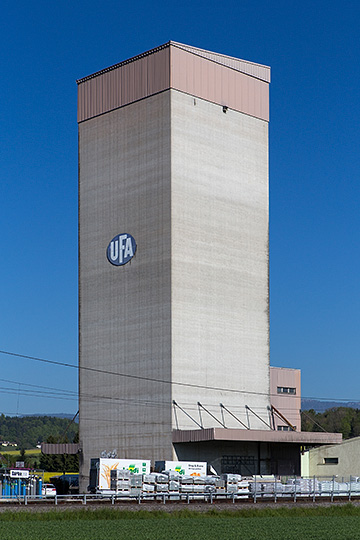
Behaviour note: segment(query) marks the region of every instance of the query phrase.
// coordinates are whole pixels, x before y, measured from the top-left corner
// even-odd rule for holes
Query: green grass
[[[303,538],[307,540],[360,540],[360,508],[349,504],[341,506],[318,507],[308,508],[300,506],[288,508],[284,507],[275,508],[249,508],[237,510],[211,510],[205,513],[193,511],[187,509],[170,513],[159,510],[151,511],[140,509],[124,511],[114,508],[95,510],[89,508],[70,511],[61,509],[41,512],[32,512],[31,507],[23,511],[12,512],[8,510],[0,513],[0,540],[16,539],[21,540],[67,540],[72,537],[78,540],[110,540],[114,539],[135,540],[182,540],[190,539],[203,540],[237,540],[241,538],[248,540],[258,540],[264,538],[268,540],[298,540]]]
[[[197,511],[190,508],[172,509],[171,513],[162,509],[156,510],[142,508],[136,505],[132,505],[130,510],[117,509],[116,506],[97,509],[89,507],[72,510],[60,508],[43,511],[31,511],[35,507],[30,504],[26,509],[14,511],[6,510],[0,512],[0,522],[7,522],[74,521],[95,521],[104,520],[111,521],[134,520],[148,521],[161,520],[171,521],[181,519],[191,520],[199,518],[210,521],[214,519],[238,519],[295,518],[310,518],[314,517],[327,518],[353,517],[360,519],[360,506],[356,506],[350,503],[340,505],[335,504],[326,506],[302,506],[301,504],[292,506],[262,507],[254,505],[244,508],[224,509],[211,508],[206,511]]]
[[[217,539],[236,540],[243,538],[250,540],[258,540],[264,538],[268,540],[297,540],[301,539],[312,540],[353,540],[360,539],[360,516],[348,516],[272,517],[254,517],[250,519],[235,517],[187,517],[178,517],[174,519],[143,519],[135,516],[130,518],[106,520],[104,519],[56,520],[21,522],[0,522],[0,539],[5,540],[15,539],[20,540],[67,540],[72,537],[78,540],[110,540],[114,539],[135,540],[180,540],[187,539],[206,540]]]

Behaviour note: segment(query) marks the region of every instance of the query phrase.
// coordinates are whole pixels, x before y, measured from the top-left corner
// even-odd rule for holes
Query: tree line
[[[19,449],[26,449],[35,448],[38,443],[46,442],[49,436],[57,439],[66,436],[69,442],[73,441],[78,432],[78,424],[74,423],[70,425],[70,420],[66,418],[62,418],[47,416],[35,416],[13,417],[0,414],[0,440],[12,443],[16,443]]]
[[[301,418],[302,419],[301,426],[302,431],[312,431],[319,432],[324,431],[338,433],[342,433],[344,439],[347,439],[360,436],[360,409],[344,407],[334,407],[322,412],[317,412],[313,409],[302,411]]]

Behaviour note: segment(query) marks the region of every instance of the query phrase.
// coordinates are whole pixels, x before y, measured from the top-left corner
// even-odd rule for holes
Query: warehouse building
[[[269,67],[174,42],[170,42],[78,81],[80,250],[80,440],[82,451],[82,482],[86,482],[90,459],[115,448],[119,457],[158,460],[205,459],[223,470],[237,466],[237,470],[269,472],[286,460],[281,442],[287,441],[294,450],[286,467],[299,469],[299,457],[293,464],[293,455],[298,455],[301,433],[274,432],[271,417],[269,362],[269,310],[268,175]]]
[[[301,472],[303,476],[330,477],[336,477],[339,481],[343,479],[348,479],[352,477],[360,478],[360,437],[356,437],[345,440],[341,444],[321,446],[309,449],[308,451],[304,452],[301,458]]]

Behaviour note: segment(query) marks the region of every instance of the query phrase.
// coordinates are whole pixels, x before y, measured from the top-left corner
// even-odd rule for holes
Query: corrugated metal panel
[[[173,42],[170,42],[158,48],[78,81],[78,122],[91,118],[170,88],[170,87],[213,102],[267,121],[269,120],[269,92],[270,68]]]
[[[79,450],[80,447],[78,443],[56,444],[46,443],[42,443],[41,446],[41,452],[44,454],[76,454],[80,451]]]
[[[242,72],[231,69],[224,65],[212,62],[198,55],[192,54],[184,49],[173,46],[171,50],[171,87],[209,101],[213,102],[267,121],[269,120],[269,87],[268,83],[254,77],[250,77]]]
[[[78,122],[96,116],[154,94],[169,88],[170,83],[169,66],[169,46],[157,50],[151,54],[140,56],[130,62],[125,62],[109,70],[105,70],[93,76],[78,81]]]
[[[172,45],[212,61],[226,66],[243,73],[260,79],[266,82],[270,83],[270,67],[263,65],[232,57],[218,53],[216,53],[187,45],[171,41],[171,45]]]

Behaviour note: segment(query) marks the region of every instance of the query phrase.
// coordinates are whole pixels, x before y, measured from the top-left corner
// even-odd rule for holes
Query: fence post
[[[275,475],[274,490],[274,501],[276,504],[277,500],[277,478]]]
[[[351,501],[351,475],[350,475],[349,490],[349,501]]]
[[[254,503],[256,503],[257,491],[257,485],[256,476],[255,474],[254,490]]]
[[[333,474],[332,483],[332,489],[331,498],[331,502],[333,502],[334,490],[334,476]]]
[[[315,502],[315,496],[316,498],[315,493],[315,476],[314,474],[313,481],[313,502]]]
[[[59,496],[55,495],[55,499],[54,500],[56,506],[58,503],[57,497]]]

